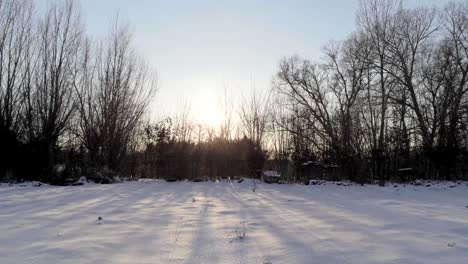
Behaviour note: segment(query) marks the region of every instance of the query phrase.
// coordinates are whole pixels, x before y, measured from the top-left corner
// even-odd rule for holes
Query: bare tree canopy
[[[418,177],[440,177],[448,179],[464,174],[460,161],[466,160],[467,143],[466,138],[466,125],[462,122],[466,116],[467,91],[466,78],[467,62],[466,35],[468,10],[465,3],[450,3],[442,9],[428,8],[405,9],[400,1],[361,0],[357,20],[357,30],[344,41],[331,43],[324,48],[325,59],[316,63],[295,56],[282,61],[274,89],[288,106],[289,123],[281,122],[283,128],[297,137],[304,138],[302,151],[309,153],[300,157],[312,157],[317,160],[331,160],[346,168],[350,179],[355,176],[378,179],[383,183],[392,174],[398,174],[399,167],[410,167],[418,172]],[[300,120],[296,126],[293,120]]]

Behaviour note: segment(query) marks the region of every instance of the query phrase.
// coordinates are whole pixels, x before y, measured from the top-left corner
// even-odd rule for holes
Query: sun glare
[[[204,107],[198,116],[194,117],[200,122],[211,127],[215,127],[220,125],[223,120],[223,117],[220,110],[214,107]]]

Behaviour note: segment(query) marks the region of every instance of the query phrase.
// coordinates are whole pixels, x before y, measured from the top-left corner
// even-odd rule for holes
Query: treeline
[[[153,76],[131,45],[131,33],[116,21],[105,40],[93,40],[87,35],[74,1],[67,1],[50,7],[38,16],[30,0],[0,0],[0,180],[35,180],[63,184],[84,176],[103,182],[112,182],[115,176],[202,180],[242,176],[257,176],[261,170],[279,170],[286,181],[298,182],[314,178],[363,182],[406,181],[418,179],[456,180],[468,178],[468,4],[451,2],[442,8],[405,8],[399,0],[362,0],[356,19],[357,29],[342,41],[329,42],[323,49],[321,59],[313,61],[294,56],[281,61],[271,89],[263,94],[255,91],[237,105],[227,93],[220,109],[224,117],[218,126],[196,123],[191,117],[189,108],[184,108],[178,115],[156,122],[144,121],[144,116],[156,87]]]
[[[115,174],[121,170],[121,166],[135,143],[134,138],[141,118],[149,103],[155,87],[145,63],[131,46],[131,35],[127,27],[120,25],[118,21],[111,26],[107,37],[102,40],[93,40],[88,36],[75,1],[55,1],[43,12],[35,9],[33,0],[2,0],[0,7],[0,180],[37,180],[58,184],[63,184],[82,175],[93,175],[97,177]]]
[[[139,163],[135,168],[141,170],[132,174],[147,178],[161,178],[171,180],[180,180],[184,179],[197,180],[210,180],[232,178],[247,176],[256,177],[263,168],[267,154],[257,143],[245,136],[241,138],[223,134],[221,130],[200,125],[196,125],[193,121],[168,118],[155,124],[148,124],[144,130],[144,136],[145,148],[141,158],[137,159]]]
[[[468,179],[468,4],[464,2],[447,3],[443,8],[420,7],[416,8],[405,8],[400,0],[367,0],[361,2],[356,18],[356,31],[343,41],[332,41],[325,45],[320,59],[313,61],[294,56],[282,60],[270,92],[260,95],[254,92],[234,109],[238,121],[231,124],[231,111],[224,111],[226,122],[216,130],[218,134],[205,130],[208,137],[200,141],[198,129],[186,121],[177,123],[183,127],[179,142],[187,142],[210,152],[204,145],[208,143],[222,146],[227,142],[235,142],[244,136],[253,143],[254,148],[261,149],[265,162],[250,169],[270,169],[279,170],[286,181],[302,182],[312,178],[364,182],[409,181],[419,179],[448,180]],[[236,165],[236,154],[221,159]],[[184,159],[192,162],[198,154],[194,154]]]

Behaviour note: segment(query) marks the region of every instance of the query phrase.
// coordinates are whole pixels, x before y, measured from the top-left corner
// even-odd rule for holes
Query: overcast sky
[[[281,58],[295,54],[312,59],[321,58],[320,49],[331,39],[340,40],[346,37],[355,27],[355,13],[359,5],[359,0],[320,0],[298,1],[247,0],[227,1],[216,0],[204,1],[185,1],[177,0],[167,1],[145,0],[80,0],[82,12],[89,33],[95,37],[100,38],[106,33],[118,13],[121,20],[129,23],[134,32],[134,44],[157,72],[159,77],[159,91],[151,109],[153,113],[172,113],[186,101],[191,102],[193,113],[199,120],[213,119],[213,114],[217,109],[226,86],[236,98],[242,94],[247,95],[254,85],[259,90],[264,90],[270,87],[272,77],[276,72]],[[423,5],[437,5],[446,1],[428,0],[406,0],[406,5],[410,6]]]

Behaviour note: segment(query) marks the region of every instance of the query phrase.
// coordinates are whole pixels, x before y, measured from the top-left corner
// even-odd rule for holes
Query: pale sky
[[[219,103],[224,93],[225,86],[236,97],[249,94],[253,85],[258,90],[265,90],[270,88],[273,75],[277,72],[279,61],[284,57],[296,54],[311,59],[319,59],[322,46],[331,40],[342,40],[355,29],[355,13],[358,7],[359,0],[311,0],[307,1],[245,0],[230,1],[214,0],[185,1],[179,0],[166,1],[152,0],[80,0],[83,18],[87,26],[88,34],[101,39],[118,13],[121,20],[130,23],[134,33],[134,46],[143,54],[150,66],[157,71],[159,82],[159,90],[150,109],[154,117],[173,113],[186,102],[190,102],[193,114],[197,119],[211,122],[216,121]],[[434,0],[406,0],[406,6],[427,5],[440,5],[448,1]]]

